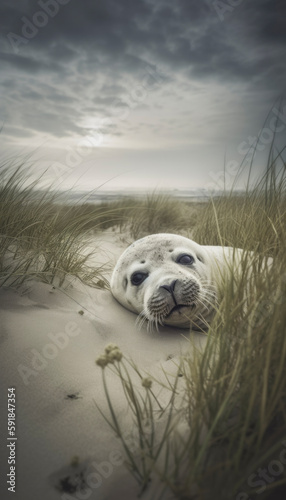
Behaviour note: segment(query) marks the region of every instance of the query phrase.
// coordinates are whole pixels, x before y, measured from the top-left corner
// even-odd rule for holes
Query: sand
[[[95,364],[95,359],[101,354],[108,343],[116,343],[125,356],[132,358],[141,370],[156,377],[162,377],[162,367],[169,373],[175,373],[178,356],[190,349],[189,331],[176,328],[163,327],[157,332],[148,332],[145,326],[139,331],[135,323],[136,315],[126,310],[114,300],[109,291],[86,286],[71,277],[63,289],[35,281],[25,285],[20,291],[0,290],[1,390],[1,499],[12,498],[23,500],[119,499],[135,499],[140,490],[137,483],[126,469],[120,443],[97,409],[95,401],[107,416],[108,410],[102,382],[102,369]],[[129,242],[128,235],[123,236],[117,231],[109,230],[93,238],[88,250],[95,250],[91,260],[94,265],[110,263],[106,273],[107,279],[116,260]],[[9,452],[7,423],[7,390],[11,387],[16,389],[16,494],[8,492],[7,475],[9,471],[7,461]],[[112,400],[118,416],[126,435],[132,435],[134,426],[124,398],[119,379],[110,372],[108,378]],[[147,499],[155,498],[159,483],[154,480],[142,497]],[[161,390],[159,397],[163,405],[167,403],[169,394]],[[76,490],[76,484],[83,486]]]

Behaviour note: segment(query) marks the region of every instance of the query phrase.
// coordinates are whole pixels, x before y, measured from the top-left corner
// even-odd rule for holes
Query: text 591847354
[[[8,434],[7,440],[8,456],[8,466],[7,481],[8,491],[15,493],[16,489],[16,444],[17,440],[16,433],[16,392],[15,388],[8,388],[8,406],[7,404],[8,414],[7,426]]]

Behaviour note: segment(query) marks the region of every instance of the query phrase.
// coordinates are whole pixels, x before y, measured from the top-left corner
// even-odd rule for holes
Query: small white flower
[[[108,354],[112,351],[114,350],[118,350],[119,349],[117,345],[112,343],[108,344],[105,348],[105,353]]]
[[[96,364],[102,368],[105,368],[109,362],[109,360],[107,356],[105,355],[101,355],[95,360]]]
[[[118,348],[113,350],[107,355],[108,360],[113,363],[115,361],[121,361],[123,355],[121,351]]]

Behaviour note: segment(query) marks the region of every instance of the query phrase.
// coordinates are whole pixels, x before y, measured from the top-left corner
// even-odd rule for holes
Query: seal
[[[172,234],[159,233],[147,236],[136,241],[127,248],[120,257],[113,271],[110,284],[112,294],[119,303],[129,310],[138,314],[142,321],[148,320],[150,326],[167,325],[196,330],[207,330],[219,300],[219,291],[220,285],[235,262],[239,263],[239,256],[242,250],[230,247],[210,246],[203,246],[183,236]]]

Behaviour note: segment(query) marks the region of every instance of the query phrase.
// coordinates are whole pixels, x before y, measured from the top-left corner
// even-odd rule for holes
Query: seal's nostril
[[[173,281],[170,286],[171,286],[172,291],[174,291],[177,280],[177,279]]]
[[[177,280],[173,280],[171,284],[169,285],[164,285],[160,286],[160,288],[164,288],[166,290],[170,293],[173,294]]]

